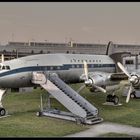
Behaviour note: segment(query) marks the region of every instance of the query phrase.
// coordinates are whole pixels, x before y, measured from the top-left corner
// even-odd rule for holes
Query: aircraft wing
[[[128,78],[129,77],[125,75],[127,74],[121,73],[113,73],[112,75],[111,73],[110,80],[127,80]]]

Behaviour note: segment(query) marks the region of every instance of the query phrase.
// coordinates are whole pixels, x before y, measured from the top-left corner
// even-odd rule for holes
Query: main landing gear
[[[5,116],[6,114],[6,110],[2,107],[0,107],[0,116]]]
[[[6,90],[0,89],[0,117],[3,116],[7,115],[6,114],[6,111],[3,107],[2,102],[2,98],[4,94],[5,92],[6,94]]]
[[[106,102],[111,102],[115,104],[113,105],[118,105],[119,103],[119,97],[118,96],[109,94],[106,99]]]
[[[106,102],[102,104],[105,105],[118,106],[123,105],[119,103],[119,97],[115,95],[109,94],[108,96],[107,94]]]

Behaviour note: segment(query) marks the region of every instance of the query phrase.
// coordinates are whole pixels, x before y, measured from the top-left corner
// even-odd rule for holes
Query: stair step
[[[91,116],[87,116],[86,119],[91,119],[95,118],[92,114]]]

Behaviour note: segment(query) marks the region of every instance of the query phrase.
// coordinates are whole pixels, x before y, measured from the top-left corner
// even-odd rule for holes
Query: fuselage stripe
[[[48,71],[46,70],[50,71],[51,69],[51,71],[66,70],[74,69],[83,68],[83,64],[65,64],[65,65],[49,66],[36,66],[24,67],[11,70],[9,70],[5,72],[0,73],[0,77],[6,76],[18,73],[32,71]],[[88,64],[88,68],[106,68],[104,67],[109,68],[115,68],[115,64]]]

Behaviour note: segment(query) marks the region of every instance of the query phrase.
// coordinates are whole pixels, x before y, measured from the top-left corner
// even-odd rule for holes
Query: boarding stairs
[[[33,77],[32,82],[36,84],[38,84],[46,90],[56,99],[68,109],[71,113],[68,112],[68,113],[62,111],[52,110],[53,109],[42,112],[48,116],[56,117],[71,120],[76,121],[80,121],[80,123],[89,124],[94,124],[103,121],[103,119],[98,116],[98,109],[91,104],[84,98],[81,96],[74,90],[63,81],[60,79],[56,73],[52,73],[46,74],[42,72],[33,72]]]

